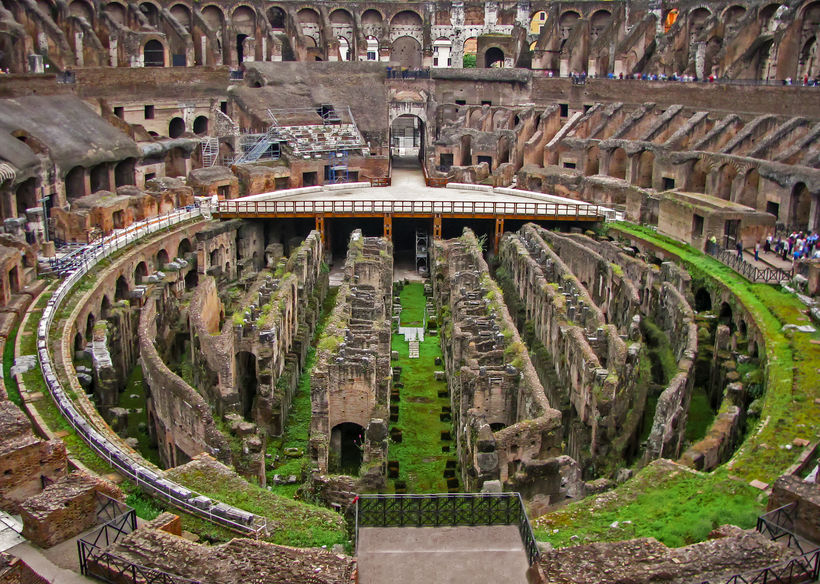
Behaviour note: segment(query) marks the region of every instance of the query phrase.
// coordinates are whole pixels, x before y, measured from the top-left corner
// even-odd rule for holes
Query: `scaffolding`
[[[429,241],[427,232],[417,231],[415,233],[415,259],[416,269],[419,274],[425,276],[429,273],[428,260],[428,249]]]
[[[344,150],[330,153],[330,163],[328,167],[328,174],[327,178],[330,183],[345,183],[349,182],[348,152]]]

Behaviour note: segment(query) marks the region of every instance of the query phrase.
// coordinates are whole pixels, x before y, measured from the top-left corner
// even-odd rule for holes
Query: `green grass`
[[[424,320],[425,309],[427,301],[424,291],[423,284],[417,283],[412,283],[404,286],[400,293],[400,298],[402,307],[401,314],[401,326],[415,326],[419,327],[423,326]]]
[[[756,321],[765,340],[765,375],[766,387],[761,417],[761,423],[743,444],[730,463],[731,473],[745,481],[756,479],[770,483],[794,462],[800,450],[783,448],[797,438],[816,439],[820,428],[820,407],[814,402],[820,396],[820,346],[810,342],[820,340],[820,333],[794,333],[781,331],[784,324],[808,324],[808,319],[804,312],[805,308],[797,298],[770,285],[751,283],[730,268],[694,249],[644,227],[620,223],[613,228],[639,237],[679,257],[683,262],[695,281],[709,285],[712,278],[729,287]]]
[[[305,547],[331,546],[338,543],[343,544],[348,540],[345,522],[342,516],[330,510],[305,503],[300,503],[273,493],[246,481],[227,468],[221,473],[212,465],[203,468],[194,462],[168,471],[167,476],[207,496],[267,518],[270,535],[266,540],[276,544]]]
[[[712,409],[705,391],[702,387],[695,387],[692,392],[688,413],[685,434],[685,438],[689,443],[694,443],[704,438],[715,417],[715,413]]]
[[[310,374],[316,360],[316,349],[312,345],[308,350],[303,370],[300,376],[296,392],[293,397],[283,436],[279,438],[273,438],[269,441],[267,453],[280,457],[280,463],[272,469],[267,471],[267,481],[274,493],[293,498],[300,485],[273,485],[273,476],[277,474],[283,477],[294,475],[300,478],[304,468],[309,464],[308,448],[311,414],[310,385]],[[320,317],[314,335],[314,341],[320,337],[335,304],[338,288],[331,288],[324,300]],[[285,448],[298,448],[304,454],[300,457],[289,457],[284,454]]]
[[[127,429],[127,435],[138,440],[137,450],[144,458],[161,468],[161,462],[158,449],[152,443],[147,429],[146,396],[146,387],[144,383],[143,373],[141,365],[138,361],[132,369],[126,381],[126,386],[119,398],[119,407],[129,409]],[[139,424],[143,424],[142,430]]]
[[[22,401],[17,383],[11,376],[11,368],[14,364],[15,342],[19,327],[18,323],[11,330],[6,340],[3,353],[3,373],[6,391],[8,395],[8,400],[18,406],[22,406]]]
[[[729,478],[725,470],[707,474],[671,467],[665,461],[655,461],[643,469],[632,479],[612,491],[574,503],[532,521],[536,540],[549,542],[557,548],[593,541],[617,541],[639,537],[654,537],[669,547],[678,547],[705,540],[709,532],[717,526],[729,523],[745,528],[754,527],[757,515],[764,510],[764,495],[754,488]],[[616,520],[619,526],[611,527]]]
[[[400,428],[402,432],[402,443],[390,442],[388,458],[399,462],[399,480],[405,481],[408,493],[447,492],[447,485],[443,475],[447,460],[456,460],[455,442],[441,442],[441,431],[452,431],[451,422],[442,422],[439,417],[443,406],[450,406],[449,397],[438,398],[438,392],[447,390],[447,382],[435,380],[435,371],[444,369],[443,365],[435,366],[435,358],[442,356],[438,336],[426,335],[419,348],[419,359],[410,359],[408,343],[402,335],[392,335],[392,350],[399,351],[399,364],[402,368],[400,381],[405,386],[399,390],[399,421],[391,424],[391,428]],[[416,306],[421,306],[422,312],[426,302],[423,291],[423,284],[415,283],[404,286],[402,293],[402,316],[405,312],[404,298],[410,298]],[[451,453],[443,453],[441,449],[445,445],[451,446]],[[394,487],[394,481],[389,481],[389,486]]]

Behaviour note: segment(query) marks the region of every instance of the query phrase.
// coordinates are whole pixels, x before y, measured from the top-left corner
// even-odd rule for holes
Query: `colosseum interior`
[[[552,584],[810,582],[820,578],[820,71],[820,0],[544,0],[456,1],[2,0],[0,7],[0,433],[0,582],[229,583],[509,583]]]

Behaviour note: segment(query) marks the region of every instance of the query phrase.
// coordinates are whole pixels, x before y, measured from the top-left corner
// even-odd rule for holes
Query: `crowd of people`
[[[790,259],[794,261],[805,258],[816,259],[820,258],[820,248],[817,244],[820,234],[812,232],[805,233],[801,232],[792,232],[788,237],[784,238],[779,235],[776,239],[771,235],[768,236],[763,246],[764,251],[777,254],[784,260]]]
[[[732,82],[732,80],[720,79],[712,75],[701,79],[696,76],[690,75],[683,75],[676,73],[670,75],[662,74],[655,74],[637,73],[624,75],[622,72],[617,75],[613,73],[606,74],[606,79],[618,80],[666,81],[687,83],[694,82],[714,83],[727,82]],[[807,87],[820,87],[820,77],[810,78],[806,74],[802,79],[794,80],[790,77],[779,82],[784,86],[801,85]],[[575,84],[584,84],[588,76],[586,70],[581,72],[572,72],[568,75]],[[555,76],[554,70],[547,70],[545,75],[551,78]],[[598,75],[588,75],[592,78],[598,78]]]

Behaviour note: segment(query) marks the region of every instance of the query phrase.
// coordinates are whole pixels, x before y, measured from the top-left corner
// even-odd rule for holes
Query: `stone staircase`
[[[418,359],[420,355],[419,350],[419,341],[416,339],[409,341],[409,358]]]

